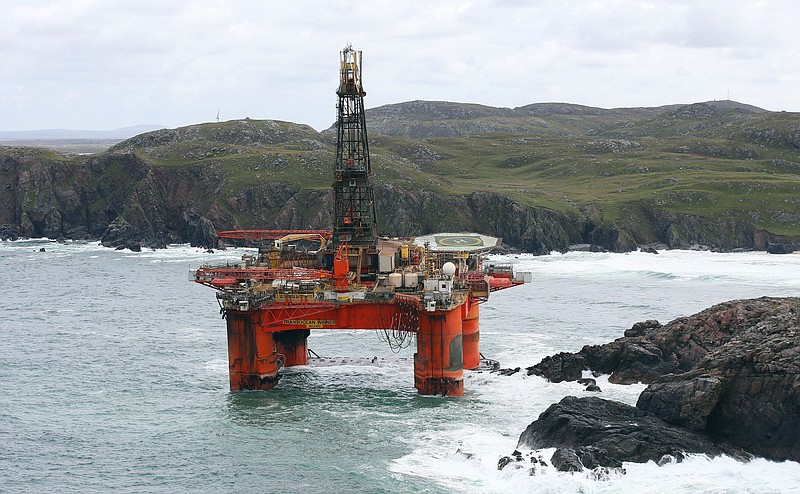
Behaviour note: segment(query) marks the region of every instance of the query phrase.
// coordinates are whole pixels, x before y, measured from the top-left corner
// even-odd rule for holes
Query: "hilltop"
[[[763,249],[776,244],[783,250],[800,249],[800,114],[768,111],[742,103],[723,101],[645,108],[604,109],[561,103],[538,103],[512,109],[460,103],[412,101],[366,111],[381,231],[390,235],[415,235],[440,230],[473,230],[502,236],[510,246],[539,253],[565,249],[574,244],[592,244],[621,252],[654,243],[682,249],[698,245],[721,249]],[[335,153],[335,133],[289,122],[246,119],[147,132],[116,144],[106,152],[86,157],[70,156],[43,149],[0,147],[0,188],[6,191],[0,204],[0,236],[36,236],[105,239],[106,245],[162,245],[167,241],[213,245],[215,229],[330,227],[330,173]]]

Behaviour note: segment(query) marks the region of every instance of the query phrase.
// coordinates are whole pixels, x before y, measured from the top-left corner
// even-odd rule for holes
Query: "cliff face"
[[[475,231],[502,237],[512,247],[536,253],[564,250],[577,243],[593,250],[628,251],[643,246],[675,248],[758,249],[777,253],[800,250],[800,113],[771,112],[734,102],[714,102],[653,108],[603,109],[558,103],[536,104],[513,109],[459,103],[414,101],[368,110],[371,164],[375,173],[378,217],[381,234],[407,236],[440,231]],[[329,188],[336,147],[335,135],[288,121],[242,119],[147,132],[121,142],[104,153],[86,157],[61,155],[45,149],[0,146],[0,237],[99,238],[106,245],[137,248],[183,242],[213,247],[216,229],[330,228],[332,199]]]
[[[72,159],[44,150],[25,148],[4,148],[0,154],[0,238],[27,237],[99,239],[108,247],[162,247],[171,242],[210,247],[216,246],[216,231],[243,228],[331,228],[332,195],[328,189],[306,189],[281,181],[244,181],[215,162],[199,160],[179,166],[155,165],[128,150]],[[785,251],[800,249],[800,239],[769,234],[754,227],[752,223],[724,213],[705,217],[673,213],[659,208],[654,201],[632,203],[622,209],[618,219],[605,220],[599,208],[591,205],[570,212],[527,206],[501,194],[483,191],[460,194],[445,194],[426,189],[384,184],[375,186],[381,234],[396,236],[411,236],[440,231],[475,231],[502,237],[508,246],[539,254],[566,250],[573,244],[592,244],[595,248],[619,252],[630,251],[643,245],[660,244],[670,248],[767,249],[778,244]]]
[[[0,159],[0,238],[27,237],[99,239],[109,247],[162,247],[171,242],[210,247],[216,246],[216,230],[244,228],[329,228],[331,224],[332,196],[329,190],[310,190],[280,182],[246,184],[231,191],[229,176],[212,162],[201,162],[179,167],[154,166],[133,153],[114,153],[75,159],[20,148],[6,151]],[[614,251],[629,251],[641,245],[660,243],[675,249],[701,245],[722,249],[764,249],[775,243],[786,244],[791,250],[800,248],[799,239],[778,237],[758,230],[747,222],[724,216],[702,217],[669,213],[648,202],[631,205],[617,221],[605,221],[597,208],[588,207],[573,213],[528,206],[493,192],[474,192],[464,195],[446,195],[423,189],[410,190],[394,185],[378,185],[376,194],[381,233],[393,236],[410,236],[440,231],[475,231],[500,236],[510,247],[541,254],[583,243]]]
[[[36,237],[83,239],[101,239],[106,246],[136,246],[162,247],[168,243],[188,242],[200,246],[215,246],[215,230],[243,228],[330,228],[333,195],[328,190],[304,190],[290,184],[270,183],[243,187],[234,196],[222,194],[227,179],[211,165],[201,163],[188,167],[172,169],[154,167],[132,154],[111,154],[75,162],[31,156],[21,152],[6,155],[1,164],[2,209],[0,213],[0,234],[3,238]],[[543,253],[581,242],[581,217],[542,209],[529,208],[496,194],[478,192],[465,196],[447,196],[424,190],[410,191],[386,184],[377,189],[379,217],[383,234],[397,236],[407,236],[440,231],[481,231],[501,236],[511,245],[527,251]],[[237,218],[251,218],[247,225],[241,225]]]
[[[120,214],[131,199],[136,185],[146,178],[149,172],[148,167],[131,156],[119,157],[113,160],[101,159],[90,159],[80,162],[39,155],[25,151],[6,153],[0,164],[0,185],[4,191],[0,222],[3,237],[97,238],[104,232],[108,224]]]
[[[200,166],[187,167],[171,172],[151,166],[132,154],[106,155],[78,160],[69,160],[37,156],[27,151],[6,154],[0,163],[0,186],[4,191],[0,216],[0,234],[3,238],[38,237],[81,239],[101,239],[109,246],[131,246],[135,244],[161,247],[169,243],[190,241],[198,245],[211,245],[214,241],[214,228],[208,221],[225,222],[225,215],[193,199],[200,191],[213,196],[213,171]]]
[[[737,249],[758,250],[768,250],[774,246],[780,246],[789,251],[800,249],[800,239],[795,237],[776,235],[758,228],[751,222],[726,212],[710,216],[700,216],[676,213],[659,208],[653,201],[642,201],[622,208],[622,217],[615,222],[608,233],[602,226],[597,226],[595,235],[604,232],[612,237],[616,236],[616,240],[601,237],[596,243],[615,251],[628,251],[643,245],[661,244],[672,249],[710,248],[728,251]]]

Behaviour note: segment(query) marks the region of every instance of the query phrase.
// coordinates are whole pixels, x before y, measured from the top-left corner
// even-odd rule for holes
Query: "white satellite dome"
[[[454,263],[448,261],[448,262],[444,263],[442,267],[442,273],[447,276],[452,276],[454,275],[456,271],[456,267]]]

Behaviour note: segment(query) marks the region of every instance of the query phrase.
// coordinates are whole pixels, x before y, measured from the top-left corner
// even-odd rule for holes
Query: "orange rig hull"
[[[478,304],[487,300],[491,292],[530,282],[530,276],[516,276],[510,264],[483,263],[484,255],[501,244],[500,238],[474,233],[438,233],[407,239],[379,237],[363,97],[361,52],[348,45],[340,54],[340,82],[337,91],[337,147],[333,170],[333,230],[231,230],[218,232],[218,239],[258,247],[258,253],[245,253],[239,263],[216,266],[204,265],[194,273],[194,281],[217,290],[217,298],[227,322],[231,390],[271,388],[278,384],[280,368],[308,364],[308,335],[312,329],[363,329],[384,331],[391,345],[403,345],[408,332],[415,334],[414,383],[420,394],[458,396],[464,393],[463,370],[480,366]]]
[[[308,364],[308,338],[311,328],[336,328],[359,329],[393,328],[416,333],[416,352],[414,356],[414,383],[419,393],[424,395],[463,396],[463,369],[476,369],[480,364],[478,321],[478,305],[468,300],[451,310],[426,311],[414,303],[386,303],[368,302],[337,305],[331,304],[274,305],[254,310],[226,312],[229,361],[230,390],[264,390],[273,388],[279,381],[281,368]]]
[[[215,289],[227,326],[230,390],[265,390],[277,386],[282,368],[309,364],[308,336],[313,329],[377,330],[385,332],[390,342],[401,345],[407,333],[415,335],[414,384],[421,395],[461,396],[464,392],[463,371],[477,369],[481,364],[479,320],[479,304],[487,301],[490,293],[530,282],[528,273],[514,274],[510,265],[481,264],[480,252],[463,251],[462,244],[472,242],[482,249],[485,241],[477,234],[441,234],[436,237],[441,244],[460,242],[455,251],[435,251],[427,239],[422,247],[409,240],[381,239],[375,248],[341,246],[334,252],[320,250],[308,256],[286,242],[323,238],[320,234],[291,233],[281,237],[281,247],[260,248],[258,256],[244,253],[241,263],[202,267],[194,272],[194,281]],[[323,265],[332,269],[295,266],[302,263],[318,261],[320,253],[328,257]],[[247,235],[269,236],[270,231],[252,232]],[[492,236],[488,243],[500,241]]]

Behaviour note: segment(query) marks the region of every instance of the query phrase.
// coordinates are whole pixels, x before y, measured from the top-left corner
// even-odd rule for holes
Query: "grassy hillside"
[[[528,205],[541,206],[561,211],[574,211],[591,204],[601,209],[605,220],[615,221],[625,212],[625,206],[647,201],[666,211],[702,216],[723,215],[747,220],[758,227],[780,235],[800,235],[800,114],[768,112],[735,102],[714,102],[653,108],[606,110],[567,104],[535,104],[513,110],[443,102],[411,102],[369,110],[368,121],[375,182],[395,184],[407,189],[428,189],[444,195],[466,194],[478,190],[494,191]],[[200,162],[210,164],[225,177],[224,193],[231,194],[249,185],[280,182],[306,189],[329,188],[335,149],[335,134],[292,123],[250,119],[151,132],[136,137],[111,148],[113,152],[131,151],[159,167],[181,167]],[[407,136],[416,132],[428,135],[420,139]]]

